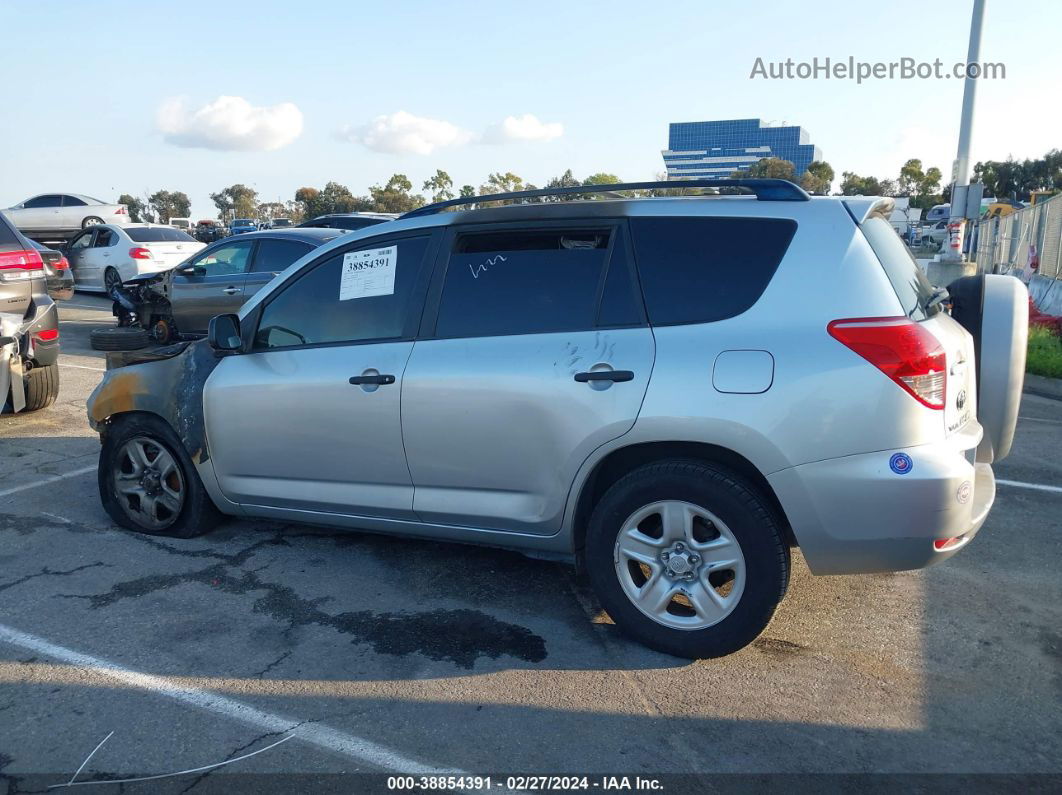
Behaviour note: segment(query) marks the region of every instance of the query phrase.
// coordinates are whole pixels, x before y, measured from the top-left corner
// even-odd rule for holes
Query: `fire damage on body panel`
[[[122,414],[130,412],[144,412],[156,415],[168,423],[180,439],[192,461],[197,464],[210,460],[206,440],[203,404],[203,389],[205,381],[222,359],[205,341],[193,343],[181,343],[148,352],[129,352],[108,356],[108,372],[87,403],[90,425],[103,435],[108,424]]]
[[[113,301],[113,314],[118,318],[118,327],[137,326],[147,329],[157,343],[165,344],[178,338],[179,334],[173,319],[171,303],[173,269],[156,274],[140,276],[113,286],[108,290],[108,295]]]

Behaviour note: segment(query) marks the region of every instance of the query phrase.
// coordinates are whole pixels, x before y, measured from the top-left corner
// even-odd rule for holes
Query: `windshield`
[[[124,230],[131,240],[142,243],[149,242],[196,242],[194,238],[179,229],[163,227],[127,228]]]
[[[254,221],[250,219],[235,219],[234,225],[254,225]]]

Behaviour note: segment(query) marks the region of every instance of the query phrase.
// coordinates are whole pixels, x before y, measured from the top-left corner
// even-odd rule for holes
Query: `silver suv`
[[[811,198],[787,181],[735,179],[706,185],[753,190],[754,195],[556,201],[602,188],[575,188],[454,200],[415,211],[394,222],[343,236],[297,261],[235,314],[213,318],[208,341],[156,351],[108,373],[89,401],[89,418],[103,438],[98,480],[104,507],[119,525],[151,533],[185,537],[207,531],[224,513],[502,546],[575,561],[584,566],[604,608],[623,630],[655,649],[686,657],[714,657],[738,650],[762,633],[786,591],[793,545],[817,575],[913,569],[944,560],[969,543],[984,521],[996,493],[990,463],[1009,451],[1022,381],[1026,311],[1024,286],[1010,277],[974,277],[957,285],[956,313],[974,334],[947,312],[946,292],[930,286],[889,223],[890,199]],[[675,183],[608,186],[611,192],[674,188]],[[477,201],[490,206],[442,213]]]

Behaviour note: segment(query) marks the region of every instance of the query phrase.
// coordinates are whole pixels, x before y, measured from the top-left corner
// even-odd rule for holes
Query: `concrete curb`
[[[1050,378],[1032,374],[1026,372],[1024,383],[1024,391],[1038,396],[1062,400],[1062,379]]]

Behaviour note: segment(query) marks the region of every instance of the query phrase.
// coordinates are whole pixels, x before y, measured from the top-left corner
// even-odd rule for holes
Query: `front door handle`
[[[227,295],[233,295],[239,292],[239,288],[233,286],[229,286],[221,291]]]
[[[375,374],[373,375],[368,375],[354,376],[349,378],[350,385],[387,385],[394,384],[396,380],[395,376],[391,374]]]
[[[582,383],[598,381],[627,382],[634,379],[634,375],[633,371],[625,370],[602,370],[576,373],[574,377],[575,381]]]

